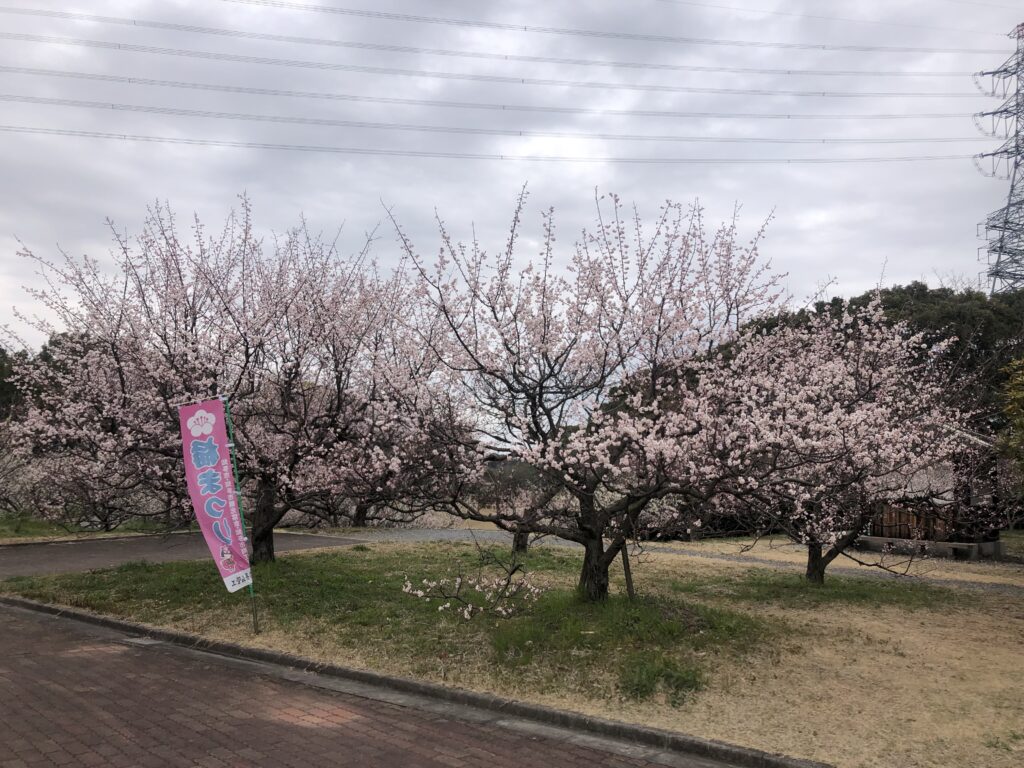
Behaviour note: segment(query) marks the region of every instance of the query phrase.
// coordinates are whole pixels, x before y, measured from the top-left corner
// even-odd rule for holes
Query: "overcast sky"
[[[77,136],[0,132],[0,324],[13,321],[13,308],[33,309],[22,288],[35,282],[32,265],[16,256],[19,240],[41,256],[66,251],[109,260],[108,216],[129,233],[137,232],[148,204],[165,199],[185,219],[195,212],[212,225],[221,221],[243,191],[250,196],[261,232],[283,231],[305,214],[312,227],[332,232],[344,223],[341,248],[355,251],[389,205],[423,252],[436,250],[435,208],[464,239],[473,223],[484,244],[501,245],[517,190],[528,181],[531,233],[539,230],[539,209],[555,206],[564,244],[593,220],[593,190],[614,191],[653,217],[662,201],[700,198],[714,221],[726,218],[738,202],[748,233],[775,210],[763,250],[799,297],[832,278],[834,293],[853,294],[878,284],[924,279],[934,284],[953,275],[978,278],[976,224],[1005,201],[1006,182],[984,178],[969,159],[879,163],[778,164],[765,159],[967,156],[999,145],[979,138],[971,113],[999,104],[976,90],[969,73],[998,66],[1013,50],[1007,34],[1024,16],[1010,1],[974,2],[963,0],[544,0],[414,0],[170,1],[9,2],[11,8],[69,12],[291,37],[288,41],[0,12],[0,125],[229,142],[360,148],[430,153],[588,158],[699,159],[701,163],[572,162],[303,152],[278,149],[148,143]],[[291,118],[532,132],[527,137],[244,120],[111,109],[110,104]],[[363,97],[351,100],[260,94],[60,76],[56,72]],[[588,30],[612,36],[567,34],[310,11],[329,7],[533,27]],[[279,60],[258,63],[42,41],[40,36]],[[422,50],[659,65],[623,67],[448,55]],[[858,139],[872,143],[683,142],[664,137],[772,139]],[[524,111],[380,102],[389,99],[544,108]],[[416,75],[283,65],[281,60],[414,71]],[[385,227],[374,252],[383,264],[398,257],[393,234]],[[312,43],[309,39],[418,48],[411,53]],[[422,76],[429,72],[559,82],[554,84]],[[798,44],[796,48],[697,43],[692,39]],[[837,46],[931,49],[925,52],[832,50]],[[106,108],[14,100],[10,97],[102,103]],[[687,92],[687,88],[761,91],[757,94]],[[785,70],[858,72],[851,75],[785,74]],[[716,113],[711,116],[622,114],[637,112]],[[657,136],[659,141],[622,140],[608,135]],[[931,117],[880,120],[866,115],[923,115]],[[786,114],[830,116],[824,119],[768,118]],[[824,95],[870,92],[871,98]],[[934,96],[888,96],[884,93],[942,94]],[[783,71],[726,72],[722,68]]]

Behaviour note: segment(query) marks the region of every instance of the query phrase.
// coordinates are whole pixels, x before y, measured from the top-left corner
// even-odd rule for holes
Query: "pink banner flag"
[[[179,410],[187,485],[197,519],[220,574],[229,592],[234,592],[252,583],[252,578],[243,523],[237,500],[229,442],[227,437],[224,404],[219,398],[183,406]]]

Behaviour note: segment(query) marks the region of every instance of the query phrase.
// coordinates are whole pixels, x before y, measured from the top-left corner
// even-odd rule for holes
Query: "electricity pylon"
[[[1017,41],[1016,51],[1001,67],[992,71],[978,73],[974,78],[981,88],[981,78],[991,78],[991,86],[982,90],[1005,101],[995,110],[978,113],[974,121],[983,132],[995,138],[1004,139],[1004,143],[996,150],[976,156],[975,161],[982,173],[1011,181],[1006,205],[988,216],[985,222],[985,235],[988,253],[988,274],[991,292],[1007,292],[1024,288],[1024,168],[1021,163],[1024,155],[1024,88],[1024,24],[1020,24],[1009,36]]]

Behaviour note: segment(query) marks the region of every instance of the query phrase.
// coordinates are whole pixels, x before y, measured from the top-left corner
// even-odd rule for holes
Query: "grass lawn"
[[[999,536],[1005,543],[1006,554],[1018,557],[1024,557],[1024,530],[1015,530],[1011,531],[1002,531]]]
[[[38,538],[49,538],[68,534],[67,530],[50,522],[28,517],[17,517],[0,515],[0,541],[9,539],[14,540]]]
[[[53,522],[30,517],[16,517],[0,514],[0,544],[40,541],[48,541],[56,539],[68,539],[101,536],[113,536],[140,533],[157,533],[166,530],[159,523],[142,520],[128,521],[111,532],[105,533],[101,531],[81,529],[73,526],[65,526]]]
[[[441,682],[830,762],[846,767],[974,765],[1011,768],[1024,761],[1024,742],[1015,737],[1024,721],[1024,672],[1020,660],[1024,608],[1004,595],[957,591],[920,582],[831,577],[823,589],[806,585],[798,575],[739,564],[704,563],[665,554],[648,554],[634,565],[641,598],[627,601],[616,573],[611,600],[601,605],[580,603],[572,590],[580,559],[574,549],[534,548],[528,562],[534,580],[550,589],[539,601],[508,620],[485,614],[467,621],[402,592],[402,581],[476,572],[480,555],[469,543],[400,544],[371,541],[348,549],[290,555],[256,569],[255,579],[264,632],[253,638],[246,594],[226,594],[211,563],[128,564],[112,571],[0,581],[0,590],[215,637],[261,645],[346,664]]]

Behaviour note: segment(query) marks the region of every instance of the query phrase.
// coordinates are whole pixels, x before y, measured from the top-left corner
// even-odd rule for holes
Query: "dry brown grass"
[[[1024,598],[973,592],[954,606],[910,611],[895,607],[832,606],[811,610],[765,605],[750,607],[755,614],[783,619],[793,630],[782,647],[758,664],[723,665],[709,689],[678,711],[659,709],[625,713],[627,717],[716,739],[832,762],[844,768],[945,768],[951,766],[985,766],[989,768],[1020,768],[1024,763]],[[667,574],[681,566],[667,554],[654,557],[647,570]],[[707,572],[733,568],[730,564],[700,565],[687,560],[684,568]],[[1015,579],[1024,584],[1024,568],[1017,567]],[[950,563],[945,570],[952,574],[960,564]]]
[[[713,539],[697,542],[645,543],[644,549],[653,553],[670,549],[704,555],[725,555],[742,559],[737,565],[743,568],[760,566],[759,560],[769,560],[781,564],[804,567],[806,563],[806,549],[783,538],[764,538],[756,541],[752,539]],[[1024,569],[1020,564],[983,560],[967,562],[944,558],[916,558],[909,566],[909,575],[926,577],[938,581],[963,581],[1000,584],[1024,587]],[[855,557],[867,563],[885,562],[893,565],[904,562],[906,558],[899,555],[882,555],[876,552],[855,552]],[[859,568],[858,564],[841,556],[833,562],[832,568]],[[732,565],[726,561],[721,561],[724,566]]]

